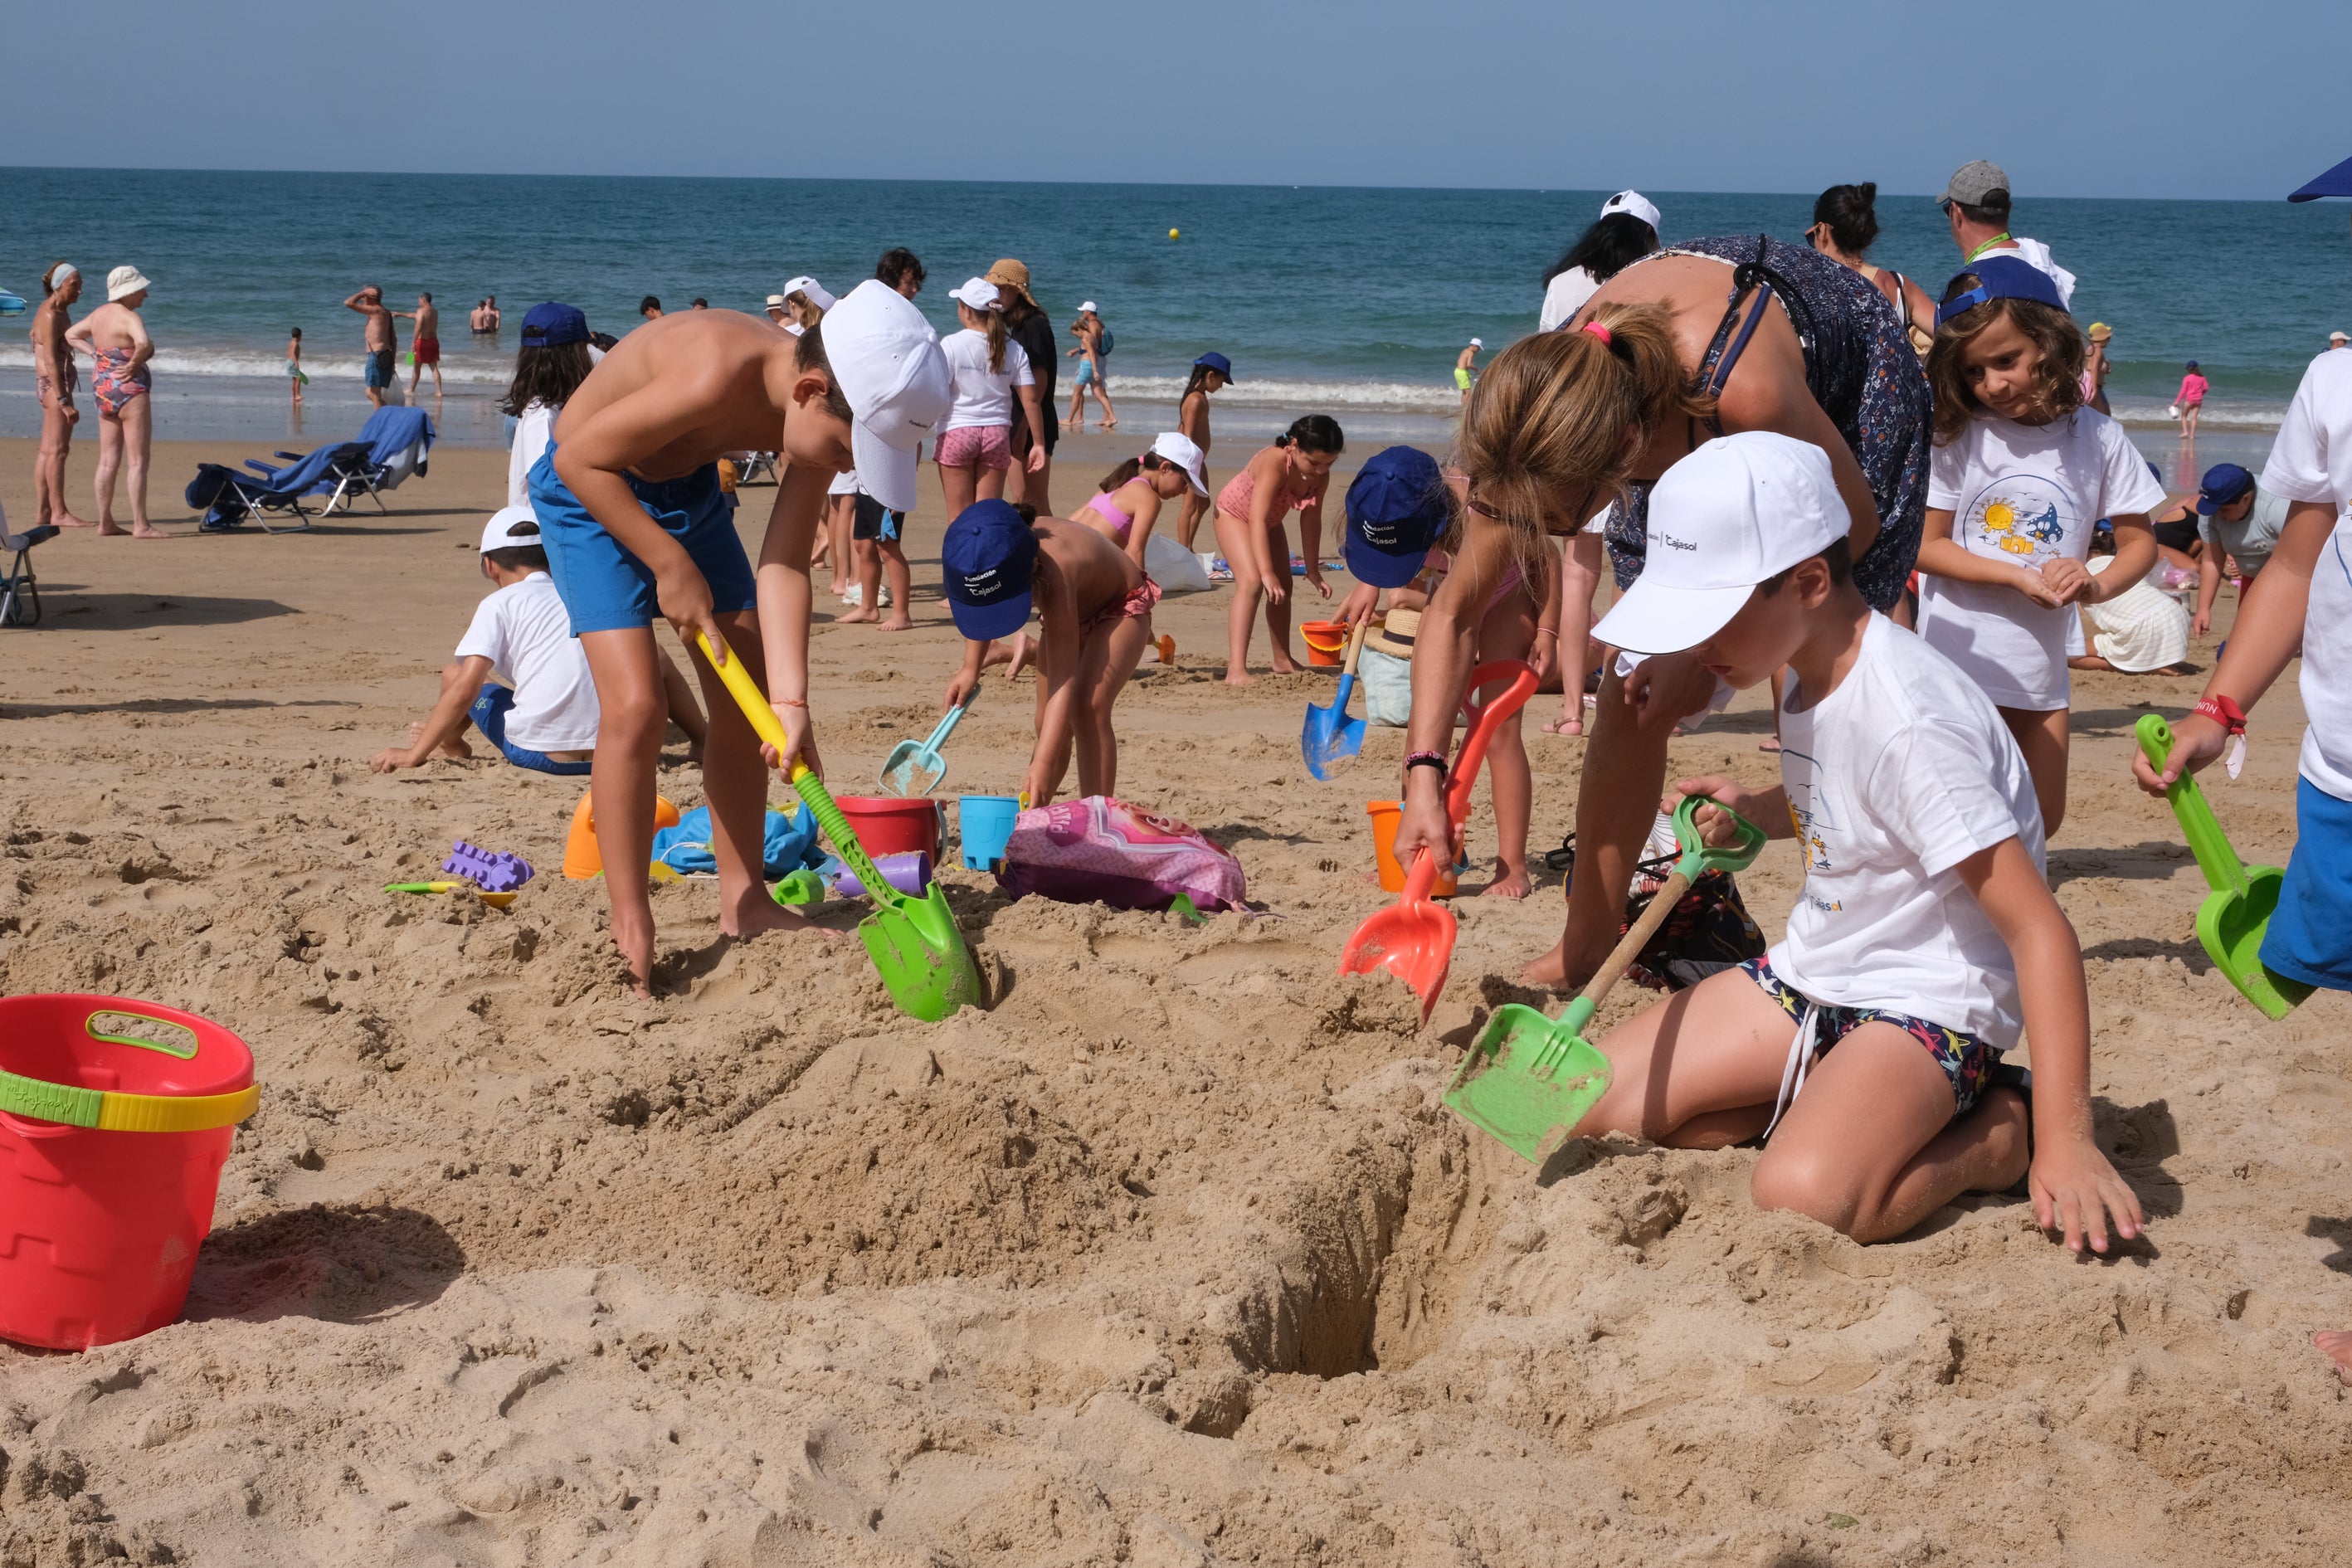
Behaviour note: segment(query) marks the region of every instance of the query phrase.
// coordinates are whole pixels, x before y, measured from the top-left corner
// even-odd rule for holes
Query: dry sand
[[[57,541],[39,549],[49,619],[2,634],[0,981],[10,991],[100,989],[193,1008],[239,1030],[258,1056],[263,1109],[238,1134],[184,1322],[80,1356],[0,1349],[0,1563],[415,1563],[934,1564],[2340,1563],[2352,1552],[2351,1401],[2305,1337],[2352,1319],[2344,999],[2267,1025],[2212,973],[2190,931],[2202,886],[2165,808],[2127,785],[2128,726],[2147,704],[2178,715],[2194,681],[2088,676],[2077,685],[2075,804],[2050,868],[2090,959],[2098,1133],[2152,1215],[2147,1240],[2102,1262],[2068,1257],[2011,1198],[1964,1202],[1903,1243],[1867,1248],[1748,1202],[1751,1154],[1580,1145],[1540,1174],[1465,1132],[1435,1095],[1465,1041],[1559,925],[1557,877],[1523,907],[1465,899],[1452,987],[1422,1035],[1400,984],[1332,976],[1343,934],[1377,906],[1364,800],[1392,780],[1400,732],[1374,730],[1362,767],[1339,784],[1305,778],[1296,734],[1323,677],[1215,685],[1223,595],[1163,605],[1182,663],[1139,680],[1121,705],[1124,795],[1229,842],[1269,919],[1174,920],[1003,897],[960,869],[949,880],[1001,999],[932,1027],[895,1014],[853,943],[719,940],[707,885],[659,888],[659,997],[632,1001],[605,943],[600,889],[553,874],[579,785],[485,761],[378,777],[362,759],[400,738],[478,598],[473,541],[503,481],[500,455],[444,449],[394,507],[294,537]],[[890,742],[929,725],[955,645],[932,586],[911,635],[820,626],[816,715],[837,786],[869,778]],[[2248,778],[2214,795],[2250,858],[2285,857],[2298,717],[2290,686],[2263,709]],[[546,870],[509,911],[383,894],[465,839],[521,852]],[[953,742],[950,789],[1009,786],[1028,747],[1026,697],[997,682]],[[1675,748],[1678,765],[1769,778],[1755,700]],[[1580,745],[1530,728],[1540,847],[1570,826]],[[1772,932],[1795,889],[1785,845],[1743,880]],[[0,442],[0,498],[29,517],[29,446]],[[1109,448],[1090,438],[1060,476],[1066,508]],[[158,497],[185,481],[197,448],[163,448]],[[695,805],[699,778],[673,747],[664,792]],[[919,559],[936,552],[937,499],[913,531]]]

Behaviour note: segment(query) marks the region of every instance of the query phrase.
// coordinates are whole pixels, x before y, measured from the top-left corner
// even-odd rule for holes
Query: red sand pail
[[[1349,624],[1344,621],[1309,621],[1302,624],[1299,629],[1307,649],[1308,666],[1322,668],[1339,668],[1343,666],[1345,646],[1350,630]]]
[[[258,1104],[250,1050],[236,1035],[197,1016],[141,1001],[97,994],[34,994],[0,999],[0,1338],[48,1348],[79,1350],[137,1337],[175,1321],[185,1303],[200,1245],[210,1230],[220,1175],[236,1124]]]
[[[877,860],[887,855],[915,852],[926,853],[937,863],[940,835],[939,804],[929,798],[870,797],[841,795],[835,800],[857,835],[868,856]]]
[[[1379,882],[1384,891],[1402,894],[1405,884],[1404,871],[1392,851],[1401,814],[1400,802],[1371,802],[1366,807],[1371,817]],[[1442,868],[1431,889],[1432,898],[1451,897],[1456,890],[1457,867]]]

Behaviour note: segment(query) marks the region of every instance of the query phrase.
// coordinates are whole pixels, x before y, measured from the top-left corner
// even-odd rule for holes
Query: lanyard
[[[1973,262],[1989,250],[2000,246],[2012,237],[2007,231],[2003,232],[1982,243],[1968,253],[1964,259],[1964,266]]]

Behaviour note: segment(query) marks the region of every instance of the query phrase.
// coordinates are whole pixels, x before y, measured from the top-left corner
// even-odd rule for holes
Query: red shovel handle
[[[1502,692],[1483,701],[1465,700],[1464,710],[1473,721],[1450,774],[1447,802],[1449,818],[1457,826],[1466,820],[1473,789],[1493,736],[1504,720],[1520,710],[1539,682],[1532,666],[1521,660],[1500,660],[1480,665],[1472,670],[1465,689],[1467,698],[1502,680],[1510,682]]]

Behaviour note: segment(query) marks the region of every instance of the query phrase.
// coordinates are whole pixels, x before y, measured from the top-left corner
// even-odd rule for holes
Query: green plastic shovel
[[[2231,847],[2194,776],[2186,771],[2165,791],[2184,835],[2212,891],[2199,909],[2194,927],[2212,963],[2247,999],[2273,1021],[2283,1018],[2311,994],[2313,987],[2268,971],[2259,957],[2268,921],[2279,900],[2284,873],[2282,868],[2244,865]],[[2160,775],[2174,742],[2165,719],[2150,712],[2137,722],[2138,746]]]
[[[929,1023],[948,1017],[964,1005],[980,1003],[982,993],[977,968],[940,883],[934,880],[923,899],[912,899],[894,889],[873,862],[820,778],[796,758],[789,780],[839,856],[866,888],[874,910],[858,924],[859,936],[891,996],[902,1011]],[[707,638],[697,639],[761,741],[782,752],[790,742],[774,711],[739,661],[712,649]]]
[[[1609,1088],[1612,1069],[1606,1058],[1582,1037],[1599,1005],[1698,877],[1710,870],[1740,871],[1751,864],[1767,839],[1761,829],[1706,796],[1685,796],[1672,817],[1681,857],[1646,908],[1587,986],[1556,1022],[1532,1006],[1504,1005],[1469,1051],[1443,1097],[1447,1106],[1526,1159],[1539,1163],[1559,1145]],[[1694,816],[1698,806],[1717,804],[1736,825],[1738,842],[1720,848],[1704,845]]]

